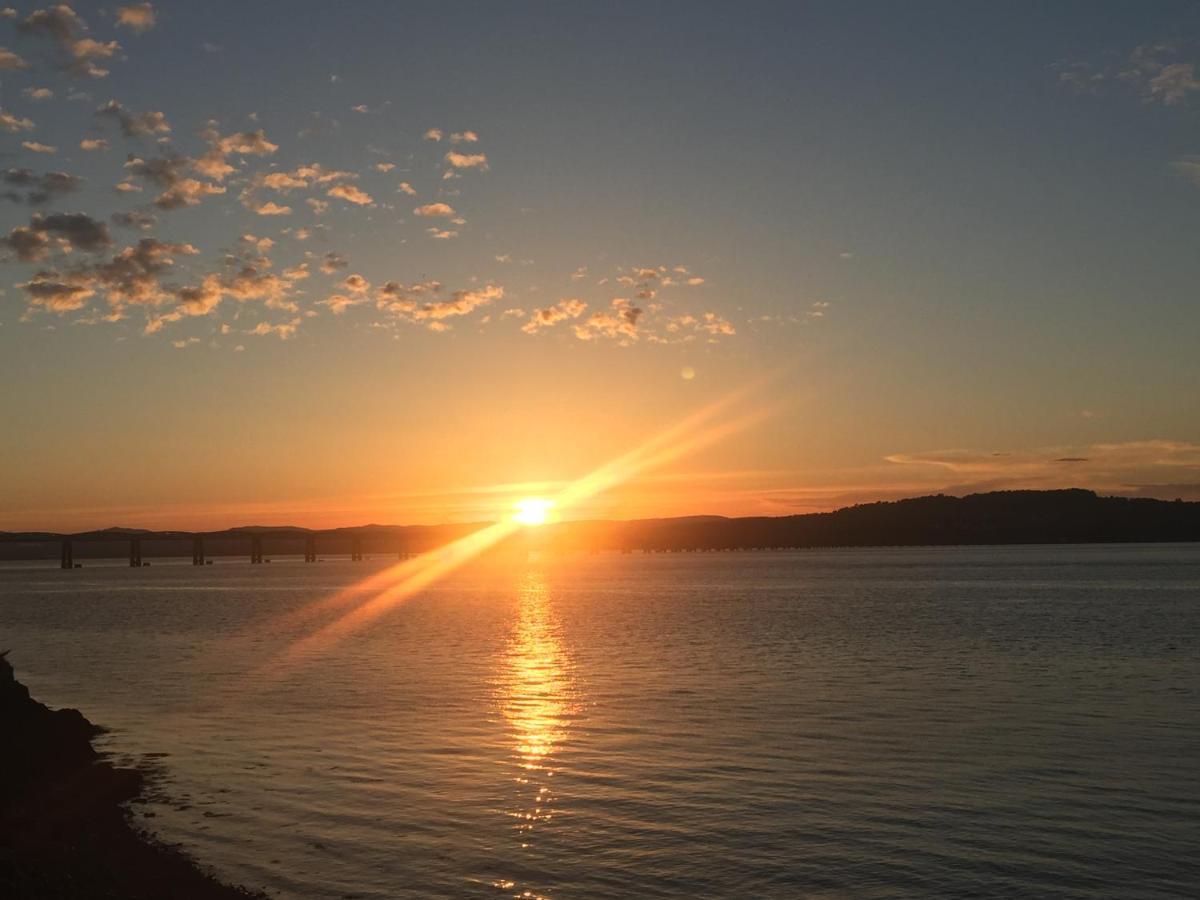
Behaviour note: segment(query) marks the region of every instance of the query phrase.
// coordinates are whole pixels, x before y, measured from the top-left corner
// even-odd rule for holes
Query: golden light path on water
[[[517,518],[510,517],[429,552],[387,568],[321,600],[294,611],[272,623],[273,630],[286,631],[339,610],[346,610],[308,635],[298,639],[262,666],[257,675],[266,680],[281,678],[296,665],[328,651],[342,639],[526,526]],[[760,384],[732,392],[660,432],[632,450],[568,485],[547,501],[561,512],[628,480],[715,443],[763,419],[769,410],[761,408],[726,418],[717,417],[743,404],[750,392]]]
[[[538,571],[525,573],[518,591],[518,612],[496,684],[496,702],[507,726],[515,789],[514,804],[503,812],[513,820],[513,828],[520,850],[533,846],[537,830],[553,820],[557,801],[553,779],[558,770],[557,755],[567,740],[578,702],[571,656],[561,641],[558,621],[546,583]],[[520,888],[514,880],[493,881],[493,886],[505,890],[517,889],[514,897],[542,898],[537,892]]]

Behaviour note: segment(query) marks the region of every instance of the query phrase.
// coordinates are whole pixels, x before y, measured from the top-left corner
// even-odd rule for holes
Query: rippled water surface
[[[294,614],[391,562],[245,565],[0,569],[0,641],[37,697],[53,705],[72,705],[113,730],[103,743],[118,755],[152,760],[162,773],[161,797],[137,811],[162,838],[182,843],[223,876],[283,897],[1113,897],[1195,897],[1200,886],[1200,546],[969,548],[604,556],[462,569],[295,668],[282,652],[330,618]]]

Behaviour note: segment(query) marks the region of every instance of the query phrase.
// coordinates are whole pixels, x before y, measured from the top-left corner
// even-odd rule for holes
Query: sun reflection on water
[[[533,848],[536,833],[554,819],[558,800],[553,781],[560,768],[559,756],[568,739],[578,703],[572,660],[562,641],[560,626],[543,576],[533,570],[525,575],[519,587],[518,613],[508,644],[498,686],[498,703],[507,727],[514,791],[505,814],[513,819],[513,829],[521,849]],[[538,896],[534,893],[517,891],[516,897]]]

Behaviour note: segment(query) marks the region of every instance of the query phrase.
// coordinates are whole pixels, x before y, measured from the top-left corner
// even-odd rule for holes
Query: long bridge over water
[[[85,544],[127,545],[129,566],[138,567],[148,565],[143,556],[143,545],[171,543],[190,547],[193,566],[212,564],[206,550],[218,542],[225,546],[235,542],[245,546],[251,564],[260,564],[271,561],[263,554],[266,543],[297,545],[303,543],[304,562],[317,562],[320,547],[334,545],[344,548],[349,544],[350,558],[355,561],[364,560],[364,550],[369,544],[372,552],[394,554],[402,560],[417,551],[411,536],[403,533],[404,529],[374,526],[360,528],[320,530],[241,528],[202,532],[182,531],[152,531],[116,529],[68,534],[44,532],[0,533],[0,543],[28,545],[58,544],[60,548],[60,567],[66,570],[82,566],[75,559],[76,548]],[[420,549],[428,549],[428,541],[422,541]]]

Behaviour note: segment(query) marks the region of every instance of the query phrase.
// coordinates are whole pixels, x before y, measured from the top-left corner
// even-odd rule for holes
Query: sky
[[[1200,251],[1200,8],[1191,3],[453,3],[157,2],[5,7],[0,21],[0,530],[440,523],[496,519],[524,496],[549,496],[706,409],[706,425],[563,511],[565,518],[792,514],[930,493],[1081,486],[1116,495],[1200,499]]]

